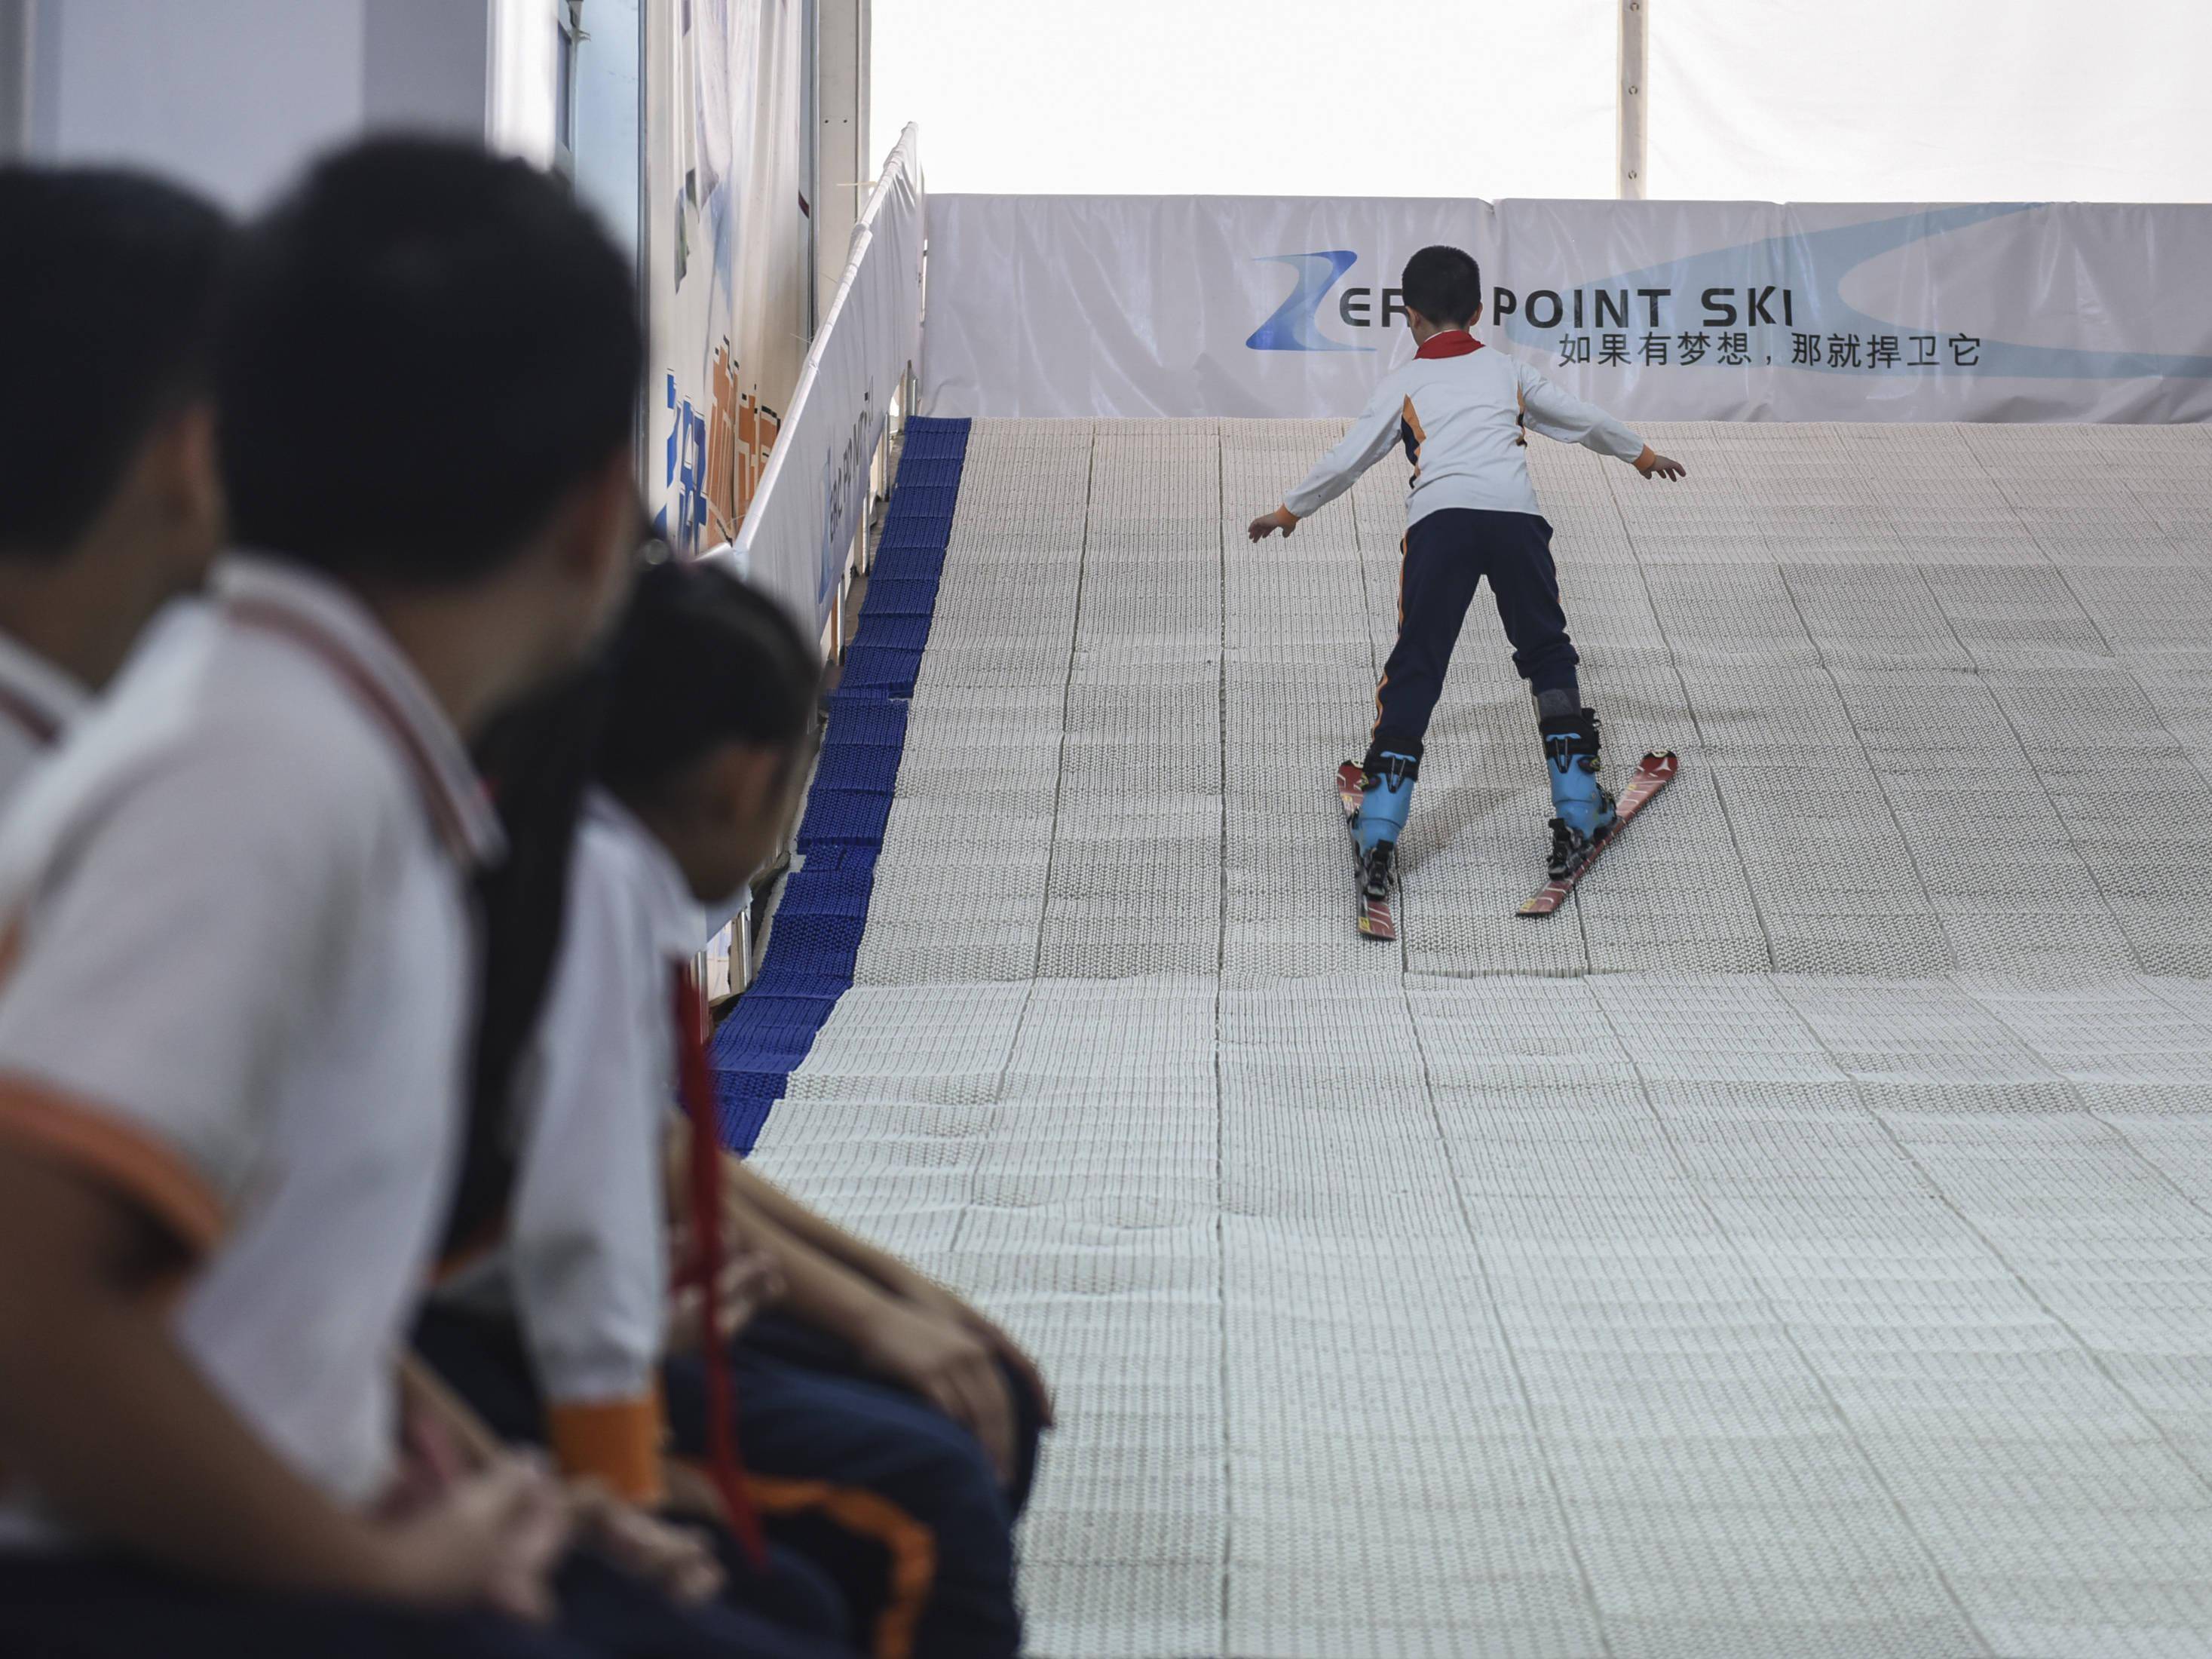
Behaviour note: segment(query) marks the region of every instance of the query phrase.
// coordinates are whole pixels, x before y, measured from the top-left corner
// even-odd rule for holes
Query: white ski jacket
[[[1302,519],[1340,495],[1395,446],[1402,443],[1415,468],[1407,500],[1407,525],[1443,508],[1474,508],[1537,514],[1540,511],[1526,465],[1524,428],[1559,441],[1575,442],[1624,461],[1634,461],[1645,447],[1640,436],[1620,422],[1559,389],[1536,370],[1499,351],[1485,349],[1463,331],[1448,331],[1424,343],[1414,359],[1384,378],[1345,437],[1284,500],[1284,511]]]

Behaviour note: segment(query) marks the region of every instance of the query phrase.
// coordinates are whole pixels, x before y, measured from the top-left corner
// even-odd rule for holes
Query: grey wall
[[[29,153],[53,161],[123,161],[180,177],[238,210],[252,208],[314,154],[371,127],[405,127],[484,135],[489,82],[489,0],[0,0],[21,9],[31,41]]]
[[[190,5],[147,4],[142,0],[39,0],[34,14],[33,150],[46,158],[65,161],[118,161],[149,167],[189,179],[234,207],[247,208],[263,198],[307,155],[361,128],[364,114],[362,69],[367,0],[194,0]]]
[[[369,126],[408,128],[483,136],[489,74],[488,0],[368,0],[363,75],[365,124]]]

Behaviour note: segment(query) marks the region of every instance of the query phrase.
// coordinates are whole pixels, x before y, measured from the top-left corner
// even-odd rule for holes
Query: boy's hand
[[[464,1477],[409,1516],[384,1527],[387,1567],[386,1589],[396,1600],[426,1607],[486,1606],[517,1620],[544,1623],[556,1610],[550,1576],[568,1546],[571,1522],[569,1506],[558,1483],[534,1460],[507,1458],[480,1472]]]
[[[1647,445],[1632,464],[1637,471],[1646,478],[1656,476],[1671,481],[1679,479],[1686,476],[1686,468],[1680,463],[1657,453]]]
[[[1295,531],[1298,520],[1283,508],[1279,508],[1255,519],[1248,527],[1249,540],[1255,543],[1263,540],[1269,535],[1278,530],[1286,538]]]

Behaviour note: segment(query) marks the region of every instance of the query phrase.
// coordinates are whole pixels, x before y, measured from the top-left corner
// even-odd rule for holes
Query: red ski
[[[1358,763],[1348,761],[1340,765],[1334,782],[1354,853],[1357,906],[1356,924],[1361,935],[1391,941],[1397,937],[1394,914],[1389,899],[1370,899],[1364,891],[1364,873],[1359,856],[1358,821],[1364,797],[1364,775]]]
[[[1548,882],[1539,892],[1519,907],[1518,915],[1538,917],[1555,912],[1605,849],[1619,837],[1631,819],[1675,776],[1680,764],[1674,752],[1647,753],[1637,767],[1628,786],[1617,800],[1617,822],[1593,843],[1589,852],[1567,874]]]

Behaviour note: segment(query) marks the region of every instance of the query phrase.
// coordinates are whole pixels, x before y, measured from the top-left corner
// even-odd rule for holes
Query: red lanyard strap
[[[757,1571],[765,1571],[769,1562],[759,1517],[747,1489],[734,1431],[734,1398],[728,1349],[720,1326],[719,1285],[721,1261],[720,1150],[714,1094],[707,1061],[704,1002],[689,965],[678,963],[673,975],[679,1093],[690,1125],[690,1171],[693,1251],[684,1273],[701,1298],[701,1338],[705,1372],[708,1469],[725,1506],[729,1528]]]

